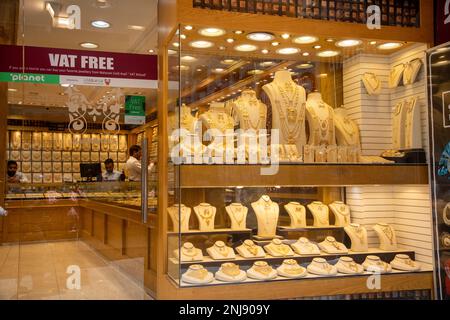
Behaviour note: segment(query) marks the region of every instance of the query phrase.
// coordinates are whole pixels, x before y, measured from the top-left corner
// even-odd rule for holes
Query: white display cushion
[[[405,271],[419,271],[421,268],[421,264],[411,259],[408,255],[404,254],[397,254],[393,260],[390,263],[393,269]]]
[[[269,265],[264,261],[256,261],[251,268],[247,270],[247,276],[252,279],[261,280],[268,280],[275,279],[277,276],[277,271],[275,270]]]
[[[390,264],[383,261],[377,256],[372,255],[368,255],[362,265],[366,271],[375,272],[383,274],[384,273],[388,273],[392,271],[392,268]]]
[[[218,280],[226,282],[241,282],[246,280],[247,279],[247,275],[245,271],[239,269],[239,265],[232,263],[225,263],[221,265],[220,269],[216,272],[215,277]]]
[[[300,237],[298,241],[292,244],[291,246],[297,254],[302,255],[316,255],[320,254],[320,250],[317,244],[310,242],[307,238],[303,237]]]
[[[245,240],[243,244],[240,246],[236,247],[236,250],[242,258],[261,258],[266,256],[266,254],[264,250],[261,246],[256,245],[252,240]]]
[[[189,242],[185,242],[181,247],[182,248],[174,250],[174,255],[176,259],[180,259],[181,262],[198,261],[202,261],[203,259],[203,254],[201,249],[196,248],[193,244]],[[181,256],[180,254],[181,251]]]
[[[213,246],[206,249],[206,250],[210,257],[214,260],[222,260],[235,259],[235,254],[233,248],[226,246],[226,244],[222,241],[216,241],[214,245]]]
[[[344,244],[336,241],[335,237],[327,236],[324,241],[318,244],[319,248],[326,253],[333,254],[337,254],[348,253],[348,250]]]
[[[334,266],[328,263],[325,259],[321,258],[314,258],[311,263],[307,266],[307,272],[316,275],[324,276],[335,275],[337,274],[337,268]]]
[[[201,265],[195,264],[196,265],[191,265],[186,272],[182,275],[181,280],[186,283],[193,284],[204,284],[212,282],[214,279],[214,275],[206,269]]]
[[[287,259],[283,261],[283,263],[276,269],[278,274],[278,275],[286,278],[290,278],[295,279],[305,277],[307,274],[307,269],[303,267],[298,264],[296,260],[291,259]]]
[[[360,274],[364,273],[364,268],[362,265],[358,264],[350,257],[341,257],[338,261],[335,266],[336,266],[338,272],[344,274]]]
[[[295,254],[292,250],[288,245],[283,243],[280,239],[273,239],[271,243],[265,246],[264,247],[267,253],[274,257],[283,257],[292,256]]]

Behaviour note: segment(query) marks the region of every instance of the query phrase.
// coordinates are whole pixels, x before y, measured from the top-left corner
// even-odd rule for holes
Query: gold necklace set
[[[234,124],[231,117],[229,117],[226,113],[222,112],[215,112],[209,111],[205,113],[207,123],[208,123],[210,129],[217,129],[224,133],[228,130],[233,130],[234,126]]]
[[[283,262],[283,267],[282,271],[288,274],[293,275],[298,275],[303,273],[304,271],[304,270],[296,261],[292,259],[288,259]]]
[[[254,256],[256,256],[257,255],[259,250],[258,246],[257,246],[252,242],[251,244],[247,242],[244,242],[245,249],[251,254]]]
[[[265,276],[266,276],[270,275],[273,271],[272,267],[266,263],[265,262],[258,265],[256,265],[256,262],[253,266],[253,269],[254,271],[264,275]]]
[[[364,244],[365,242],[364,232],[362,227],[361,226],[355,227],[357,226],[352,226],[353,229],[355,234],[359,239],[361,244]]]
[[[371,94],[376,93],[380,88],[381,90],[381,82],[374,73],[373,73],[368,72],[363,75],[363,82],[369,94]]]
[[[266,113],[265,109],[261,104],[256,98],[252,98],[247,100],[241,99],[236,102],[239,106],[239,110],[241,114],[244,121],[245,127],[244,129],[253,129],[257,130],[260,129],[264,129],[266,121]],[[247,104],[251,107],[255,107],[258,106],[259,110],[259,116],[256,125],[253,125],[253,123],[251,119],[249,110]]]
[[[197,249],[193,246],[189,248],[187,248],[184,246],[183,246],[181,251],[182,255],[193,258],[194,257],[198,254]]]
[[[239,265],[232,263],[223,263],[221,267],[221,271],[226,275],[234,278],[235,277],[239,275],[240,275],[241,271],[240,270]]]
[[[273,244],[270,244],[271,249],[276,252],[283,256],[285,256],[289,254],[290,252],[290,248],[288,245],[281,243],[282,244],[277,244],[271,243]]]
[[[244,220],[245,216],[245,215],[243,206],[239,205],[230,205],[230,210],[236,223],[239,228]],[[240,218],[238,218],[239,216],[240,214]]]
[[[206,226],[209,226],[212,218],[213,216],[213,212],[212,208],[208,207],[207,206],[204,210],[200,209],[200,207],[198,211],[200,216],[206,224]]]
[[[319,141],[316,141],[316,144],[328,143],[333,144],[331,143],[332,137],[332,133],[334,126],[334,121],[333,114],[323,101],[319,101],[318,104],[319,108],[323,108],[327,107],[328,110],[326,119],[321,119],[317,114],[313,107],[308,109],[313,119],[319,124],[315,130],[315,134]]]
[[[318,220],[321,225],[327,225],[329,222],[327,215],[326,217],[327,212],[323,209],[325,209],[324,205],[320,204],[318,205],[316,205],[317,213],[315,216]],[[321,212],[324,210],[326,212]],[[323,216],[323,217],[321,216],[322,214]]]
[[[390,226],[385,227],[380,225],[381,228],[383,232],[390,242],[391,245],[395,244],[393,242],[393,240],[394,234]]]
[[[224,257],[228,257],[230,250],[230,248],[224,245],[222,246],[220,246],[216,244],[214,246],[215,251],[219,254]]]
[[[199,265],[192,265],[189,269],[188,277],[189,276],[199,280],[203,280],[208,276],[208,272],[203,266]]]

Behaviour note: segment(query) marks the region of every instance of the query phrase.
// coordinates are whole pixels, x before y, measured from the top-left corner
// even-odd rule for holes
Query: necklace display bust
[[[258,229],[257,236],[264,238],[272,238],[276,237],[276,229],[278,221],[279,213],[279,208],[278,204],[272,201],[268,195],[264,195],[257,201],[252,203],[251,205],[255,213],[257,218]]]
[[[247,275],[245,271],[241,270],[240,271],[239,265],[238,265],[234,263],[223,263],[219,269],[215,274],[215,278],[218,280],[226,282],[241,282],[247,279]]]
[[[327,236],[324,241],[318,244],[319,247],[323,252],[331,254],[335,254],[348,253],[348,250],[343,243],[338,242],[335,238],[331,236]]]
[[[351,241],[351,251],[356,252],[367,252],[368,250],[368,243],[367,232],[366,228],[365,228],[359,224],[353,223],[352,223],[347,226],[343,227],[346,233],[349,237]]]
[[[362,79],[363,84],[367,91],[368,95],[379,95],[381,92],[382,86],[381,81],[376,74],[369,72],[367,72],[363,74]]]
[[[259,100],[257,99],[255,90],[244,90],[239,98],[234,101],[232,106],[234,114],[236,115],[239,125],[240,129],[246,130],[251,129],[255,130],[266,129],[267,115],[267,106]]]
[[[416,80],[423,63],[422,64],[422,60],[417,58],[410,61],[404,65],[403,78],[403,83],[404,85],[408,85],[413,84]]]
[[[306,104],[307,116],[309,127],[309,140],[308,144],[317,146],[322,145],[336,145],[335,133],[334,114],[333,108],[323,101],[321,93],[317,92],[313,92],[308,95],[308,98]]]
[[[290,202],[284,206],[291,220],[290,228],[297,228],[306,227],[306,210],[304,206],[297,202]]]
[[[334,109],[335,121],[336,136],[337,144],[340,146],[355,146],[359,148],[361,144],[360,141],[360,137],[359,128],[356,122],[348,117],[347,110],[342,107]]]
[[[392,271],[392,269],[391,265],[381,260],[378,256],[370,255],[368,255],[362,265],[363,265],[365,270],[374,272],[383,273],[388,273]]]
[[[267,262],[263,261],[256,261],[251,268],[247,270],[247,276],[250,278],[260,280],[269,280],[273,279],[277,277],[277,271],[272,268]]]
[[[405,66],[403,63],[395,66],[394,66],[390,72],[389,81],[389,86],[390,88],[394,88],[398,87],[399,83],[402,78],[405,67]]]
[[[210,231],[214,230],[214,225],[216,212],[216,208],[207,203],[200,203],[198,206],[194,207],[194,211],[198,219],[199,223],[199,227],[200,231]]]
[[[295,254],[294,253],[290,247],[282,242],[280,239],[273,239],[270,244],[269,244],[263,247],[266,251],[268,253],[273,257],[281,257],[292,256]]]
[[[211,103],[209,110],[205,113],[201,114],[199,118],[207,129],[215,129],[219,130],[222,135],[228,134],[227,130],[234,131],[234,122],[232,117],[226,112],[225,107],[223,103]]]
[[[231,204],[225,208],[228,215],[231,221],[231,229],[234,230],[242,230],[246,228],[246,219],[248,211],[248,208],[239,203],[233,203]]]
[[[351,221],[350,208],[350,207],[343,202],[341,201],[334,201],[333,203],[329,204],[329,208],[330,208],[335,217],[335,225],[338,226],[345,226],[349,225]]]
[[[171,219],[174,228],[173,229],[174,232],[185,232],[189,230],[189,221],[191,213],[191,208],[187,207],[183,204],[174,204],[174,205],[168,208],[167,209],[169,216]]]
[[[203,254],[201,250],[201,249],[196,248],[193,244],[189,242],[185,242],[181,247],[179,251],[178,249],[174,250],[174,255],[176,259],[180,259],[181,262],[198,261],[202,261],[203,259]]]
[[[394,270],[395,269],[405,271],[418,271],[421,269],[421,265],[417,262],[411,259],[408,255],[404,254],[397,254],[394,259],[390,262],[390,264]]]
[[[291,246],[297,254],[302,255],[316,255],[320,254],[320,250],[318,246],[314,243],[310,242],[309,239],[308,239],[304,237],[300,237],[295,243],[291,245]]]
[[[184,129],[185,129],[191,133],[195,133],[197,128],[196,129],[197,125],[198,118],[192,115],[191,110],[192,109],[184,104],[180,107],[180,117],[179,115],[180,121],[180,127]]]
[[[393,137],[392,145],[392,149],[397,150],[403,148],[405,139],[405,132],[404,128],[405,124],[405,113],[404,102],[402,101],[396,104],[393,111],[392,123]]]
[[[329,226],[329,209],[326,205],[319,201],[315,201],[307,205],[308,208],[312,214],[314,218],[314,226],[317,227],[325,227]]]
[[[311,263],[307,266],[307,271],[312,274],[325,276],[330,275],[335,275],[337,274],[337,270],[335,266],[329,264],[325,259],[321,258],[314,258]]]
[[[276,269],[279,276],[280,276],[293,279],[305,277],[307,274],[306,268],[303,267],[299,265],[297,261],[293,259],[285,259],[282,264]]]
[[[295,144],[298,150],[303,150],[303,147],[306,143],[305,118],[306,108],[306,92],[304,88],[296,84],[292,79],[290,72],[286,70],[275,71],[274,79],[271,83],[264,85],[262,88],[269,98],[272,108],[272,129],[279,129],[279,144]]]
[[[336,265],[335,265],[338,271],[339,272],[345,274],[360,274],[364,273],[364,268],[362,265],[358,264],[350,257],[340,257],[338,261]]]
[[[405,135],[404,133],[405,139],[404,148],[411,149],[422,148],[421,120],[421,113],[420,109],[417,105],[418,97],[414,97],[409,100],[405,101],[404,107],[405,111],[404,125]]]
[[[248,239],[243,242],[243,244],[237,247],[236,248],[237,253],[238,252],[241,257],[246,258],[262,258],[266,256],[265,252],[264,252],[263,248],[257,245],[251,240]]]
[[[186,283],[195,284],[204,284],[212,282],[214,278],[213,274],[206,269],[201,265],[197,264],[196,264],[189,266],[188,270],[182,275],[181,280]]]
[[[386,223],[377,223],[373,228],[373,229],[376,233],[379,239],[380,243],[380,247],[378,247],[382,250],[389,251],[397,250],[397,242],[396,238],[395,231],[392,226]]]
[[[215,260],[222,260],[235,259],[235,254],[233,248],[226,246],[226,244],[222,241],[216,241],[213,246],[206,249],[210,257]]]

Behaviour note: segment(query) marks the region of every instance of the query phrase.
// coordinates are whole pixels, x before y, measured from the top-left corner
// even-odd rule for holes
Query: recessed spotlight
[[[201,72],[203,70],[199,68],[195,70],[198,72]]]
[[[316,45],[312,47],[315,49],[321,49],[321,45]]]
[[[194,28],[192,26],[188,25],[187,25],[183,28],[186,30],[191,30]]]
[[[311,53],[305,52],[301,54],[304,56],[309,56],[310,54]]]
[[[153,49],[149,49],[148,51],[149,53],[153,53],[156,51]]]
[[[186,62],[193,62],[197,61],[197,58],[190,56],[183,56],[182,58],[181,56],[181,61]]]
[[[257,69],[253,69],[255,70],[251,70],[246,73],[253,75],[262,74],[263,72],[264,71]]]
[[[193,41],[189,43],[190,46],[196,48],[209,48],[215,45],[212,42],[203,40],[196,40],[198,41]]]
[[[224,35],[226,32],[225,30],[218,28],[203,28],[198,31],[198,33],[204,36],[211,37],[216,37]]]
[[[173,46],[178,48],[180,45],[178,42],[174,42],[173,45]]]
[[[247,35],[247,38],[254,41],[269,41],[274,39],[274,35],[270,33],[264,32],[252,32]]]
[[[144,26],[134,25],[128,25],[128,29],[132,30],[141,31],[145,30],[145,27]]]
[[[321,78],[324,78],[328,76],[326,73],[324,73],[317,75]]]
[[[327,38],[326,41],[329,42],[334,42],[334,39],[330,38]]]
[[[236,62],[235,60],[231,59],[225,59],[221,61],[221,64],[230,65]]]
[[[238,35],[243,33],[243,31],[241,30],[237,30],[233,32],[236,34],[238,34]]]
[[[279,42],[275,42],[277,41],[273,42],[270,44],[273,46],[278,46],[279,44]]]
[[[184,40],[185,38],[186,40],[187,36],[183,34],[182,35],[181,33],[180,38]]]
[[[259,65],[262,67],[268,67],[274,65],[274,62],[272,61],[263,61],[265,62],[261,62]]]
[[[290,35],[286,33],[285,33],[280,36],[284,39],[289,39]]]
[[[84,42],[80,44],[81,47],[89,49],[93,49],[98,48],[98,45],[94,43],[90,42]]]
[[[300,36],[293,39],[293,42],[299,44],[310,44],[315,42],[319,40],[317,37],[313,36]]]
[[[219,46],[218,49],[223,51],[224,50],[227,48],[224,46]]]
[[[17,92],[17,89],[13,88],[8,88],[8,91],[11,92]]]
[[[399,48],[404,45],[403,44],[398,42],[389,42],[381,44],[380,44],[377,48],[381,50],[390,50]]]
[[[102,28],[100,29],[109,28],[111,26],[109,22],[102,20],[95,20],[91,22],[91,25],[96,28]]]
[[[338,51],[326,50],[327,51],[322,51],[317,54],[317,56],[322,57],[333,57],[339,55],[339,52]]]
[[[377,43],[377,41],[370,41],[369,44],[372,45],[376,45]]]
[[[336,41],[336,46],[341,47],[351,47],[360,45],[362,42],[361,40],[351,39],[347,39],[345,40],[341,40],[337,42]]]
[[[270,52],[268,51],[270,50],[264,49],[260,51],[264,54],[268,54]]]
[[[233,43],[234,41],[234,39],[233,38],[229,38],[225,40],[229,43]]]
[[[279,54],[287,55],[299,53],[301,49],[289,47],[287,48],[281,48],[276,51]]]
[[[308,69],[313,67],[313,64],[309,63],[304,63],[296,66],[298,67],[296,68],[303,69]]]
[[[222,73],[226,70],[223,68],[215,68],[211,71],[214,73]]]
[[[257,46],[250,44],[242,44],[240,45],[234,47],[234,48],[236,51],[249,52],[257,50],[258,48]]]

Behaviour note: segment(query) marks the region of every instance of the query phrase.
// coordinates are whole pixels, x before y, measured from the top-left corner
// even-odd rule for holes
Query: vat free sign
[[[125,98],[125,124],[135,124],[139,125],[145,123],[145,97],[141,96],[127,95]]]
[[[129,54],[107,52],[76,50],[68,50],[55,48],[25,47],[5,45],[0,45],[0,81],[13,82],[24,82],[58,84],[88,85],[120,87],[149,88],[157,88],[157,59],[155,55]]]

